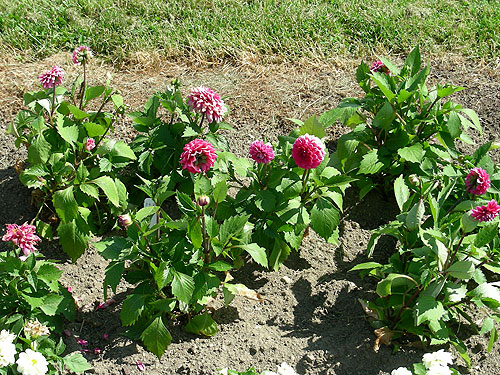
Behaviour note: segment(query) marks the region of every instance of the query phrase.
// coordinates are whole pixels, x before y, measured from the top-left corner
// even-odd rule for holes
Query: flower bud
[[[86,151],[90,151],[95,148],[96,144],[95,145],[95,140],[92,138],[88,138],[85,145],[85,149]]]
[[[129,214],[124,214],[118,216],[119,225],[125,228],[126,228],[132,224],[132,220]]]
[[[202,195],[198,197],[198,201],[197,202],[199,206],[203,207],[209,204],[210,203],[210,199],[209,197],[205,195]]]
[[[417,186],[420,182],[420,180],[418,176],[414,174],[410,175],[408,179],[409,179],[410,184],[414,185],[412,186]]]

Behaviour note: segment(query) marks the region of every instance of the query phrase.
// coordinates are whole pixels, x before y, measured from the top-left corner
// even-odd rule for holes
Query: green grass
[[[446,51],[491,60],[499,56],[500,30],[500,1],[496,0],[330,0],[82,0],[0,0],[0,51],[17,53],[27,58],[39,58],[63,50],[71,50],[78,44],[87,44],[98,54],[114,61],[123,61],[135,51],[156,51],[167,57],[215,59],[238,59],[248,52],[291,60],[303,58],[323,59],[338,55],[357,57],[371,51],[385,50],[395,54],[405,54],[418,43],[426,53],[442,53]]]

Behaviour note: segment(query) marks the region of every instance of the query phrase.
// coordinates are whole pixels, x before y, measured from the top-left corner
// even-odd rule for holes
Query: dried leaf
[[[369,307],[369,303],[366,301],[359,299],[358,300],[358,301],[361,305],[363,310],[367,316],[368,320],[372,321],[377,320],[379,320],[379,318],[378,314],[376,310]]]
[[[23,161],[19,160],[15,163],[14,168],[15,170],[18,175],[20,175],[23,171],[24,170],[23,167]]]
[[[381,344],[388,345],[392,344],[391,343],[393,335],[394,337],[394,332],[387,327],[381,327],[381,328],[374,330],[374,332],[377,337],[373,346],[373,350],[378,353]]]

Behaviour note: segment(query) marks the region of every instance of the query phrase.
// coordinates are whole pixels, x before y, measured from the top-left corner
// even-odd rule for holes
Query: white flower
[[[262,375],[278,375],[277,373],[270,371],[265,371],[260,374]]]
[[[228,368],[226,368],[228,367],[224,368],[220,370],[219,371],[218,375],[228,375]]]
[[[13,343],[13,342],[16,337],[16,335],[6,330],[2,330],[0,333],[0,343],[8,342],[9,343]]]
[[[279,367],[278,365],[277,374],[280,375],[298,375],[292,367],[287,364],[288,363],[283,362]]]
[[[16,350],[15,345],[13,342],[6,340],[1,340],[0,343],[0,368],[2,368],[9,365],[14,363],[15,362],[15,358]],[[3,333],[5,331],[2,331],[2,335]]]
[[[45,375],[48,371],[48,363],[44,356],[41,353],[28,349],[24,352],[19,354],[18,360],[16,361],[17,365],[17,371],[24,375]]]
[[[433,364],[428,369],[426,373],[426,375],[452,375],[452,370],[447,367],[449,366],[445,366]]]
[[[430,367],[434,365],[447,367],[448,365],[453,363],[453,358],[451,354],[452,353],[447,352],[442,349],[438,351],[433,353],[428,353],[424,354],[423,359],[422,361],[426,368],[430,370]]]
[[[391,375],[412,375],[411,371],[404,367],[399,367],[391,372]]]

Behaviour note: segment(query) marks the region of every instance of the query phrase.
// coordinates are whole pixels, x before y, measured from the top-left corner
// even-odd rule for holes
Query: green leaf
[[[188,235],[195,249],[199,249],[201,247],[203,240],[202,230],[201,227],[200,222],[197,217],[192,219],[192,220],[188,222]]]
[[[53,204],[59,217],[60,217],[63,222],[68,222],[72,220],[77,216],[78,212],[78,204],[75,199],[73,192],[73,186],[69,186],[69,187],[63,190],[56,191],[53,196]]]
[[[326,133],[323,126],[322,125],[318,120],[314,114],[313,116],[307,119],[304,123],[299,129],[300,136],[301,135],[308,134],[313,135],[321,139],[322,138],[326,136]]]
[[[124,103],[123,97],[121,95],[117,94],[113,94],[112,96],[111,94],[111,99],[116,109],[123,107]]]
[[[316,201],[311,211],[311,225],[312,229],[327,241],[331,236],[339,224],[340,220],[340,213],[334,206],[330,200],[323,197],[319,197]]]
[[[493,222],[495,223],[489,223],[482,227],[477,234],[474,241],[474,246],[480,248],[487,245],[491,243],[498,234],[498,222]]]
[[[193,294],[195,285],[194,280],[191,276],[175,271],[173,271],[172,292],[177,299],[187,304],[189,303]]]
[[[408,72],[410,76],[412,76],[416,74],[420,69],[421,63],[421,58],[418,45],[410,52],[410,53],[407,57],[404,64],[404,70]]]
[[[464,280],[468,280],[471,279],[475,271],[475,267],[473,262],[469,261],[457,261],[449,267],[446,271],[450,273],[451,276],[460,279]]]
[[[85,96],[84,94],[85,100],[86,102],[90,102],[89,101],[98,97],[104,92],[105,88],[105,86],[95,86],[93,87],[86,87],[85,92]]]
[[[437,300],[431,296],[422,296],[418,298],[414,311],[416,319],[416,324],[417,326],[425,322],[431,322],[429,323],[437,322],[441,320],[445,310],[441,302]]]
[[[184,213],[187,214],[191,213],[195,211],[195,207],[193,201],[190,196],[186,194],[179,191],[177,191],[176,194],[176,198],[179,209]]]
[[[45,283],[52,291],[57,292],[59,287],[58,280],[61,275],[62,275],[62,271],[58,269],[55,265],[46,263],[40,266],[37,273],[37,278]]]
[[[51,155],[51,144],[44,138],[43,134],[39,134],[38,136],[34,138],[31,145],[28,149],[28,161],[32,164],[46,163]]]
[[[68,108],[73,115],[74,115],[75,119],[80,120],[85,119],[83,118],[89,117],[89,114],[81,110],[77,107],[69,103]]]
[[[459,117],[457,113],[456,112],[452,112],[449,114],[449,118],[447,124],[448,131],[453,138],[456,138],[460,136],[461,132],[461,122]]]
[[[375,116],[373,120],[373,125],[378,128],[388,129],[389,127],[392,123],[396,115],[394,109],[390,103],[389,102],[385,102],[385,103],[379,110]]]
[[[40,307],[40,308],[46,315],[51,316],[55,316],[57,312],[61,312],[60,307],[64,299],[64,297],[60,295],[51,294],[53,295],[49,295],[43,299],[43,303]]]
[[[467,109],[466,108],[459,110],[464,113],[469,117],[472,122],[472,126],[478,131],[481,133],[482,131],[482,127],[481,127],[479,118],[476,112],[471,109]]]
[[[383,265],[379,263],[375,262],[364,262],[366,263],[359,264],[351,268],[349,271],[363,270],[368,269],[372,269],[379,268],[383,267]]]
[[[371,78],[390,102],[392,102],[396,95],[392,92],[389,84],[387,78],[386,74],[378,73],[379,72],[374,72],[371,74]]]
[[[105,274],[105,278],[103,283],[104,295],[105,299],[107,299],[107,287],[110,286],[113,292],[116,293],[116,289],[123,275],[125,267],[125,261],[120,261],[118,262],[112,262],[107,266]]]
[[[472,296],[480,299],[484,302],[490,302],[489,305],[494,308],[498,308],[500,305],[500,293],[498,288],[492,284],[488,283],[485,283],[480,285],[470,292],[468,293]]]
[[[273,249],[269,258],[269,265],[274,271],[278,270],[280,266],[290,253],[291,249],[285,242],[278,238],[276,238],[274,244]]]
[[[461,220],[461,226],[464,232],[467,233],[471,232],[477,227],[478,221],[473,218],[470,212],[467,212],[462,215]]]
[[[66,367],[72,372],[77,373],[82,373],[88,370],[92,369],[92,367],[88,364],[87,360],[83,357],[81,353],[77,352],[74,352],[64,357],[63,358],[63,362]]]
[[[406,202],[407,202],[410,196],[410,191],[408,187],[405,182],[403,175],[401,175],[395,180],[394,185],[394,187],[395,195],[398,206],[400,209],[400,211],[403,211],[403,207]]]
[[[185,327],[185,330],[190,333],[196,334],[200,334],[206,336],[214,336],[218,332],[218,328],[216,323],[213,319],[208,313],[204,313],[204,314],[193,317]]]
[[[225,262],[221,261],[217,261],[211,264],[208,264],[208,268],[213,270],[222,272],[229,271],[233,269],[233,266]]]
[[[418,143],[411,146],[402,148],[398,150],[398,154],[404,159],[407,161],[416,163],[420,163],[422,160],[425,154],[422,144]]]
[[[86,184],[82,184],[78,185],[79,189],[85,194],[96,199],[100,198],[99,197],[99,195],[98,188],[94,185],[90,183],[84,183]]]
[[[376,149],[374,149],[364,155],[361,161],[359,171],[360,174],[373,174],[377,173],[384,167],[384,163],[379,159],[378,153]]]
[[[109,200],[114,206],[119,207],[120,205],[118,193],[114,180],[111,177],[107,176],[102,176],[98,178],[92,181],[92,182],[100,187]]]
[[[406,225],[410,231],[416,230],[420,225],[422,217],[423,217],[425,210],[425,206],[423,200],[420,198],[418,202],[414,204],[414,205],[408,213],[406,217]]]
[[[247,244],[237,245],[241,248],[248,252],[254,261],[262,266],[267,268],[268,266],[268,258],[267,260],[266,250],[262,247],[255,243],[249,243],[251,244]]]
[[[484,335],[485,334],[489,332],[494,328],[495,324],[494,320],[490,317],[486,317],[483,322],[482,325],[480,332],[480,334]]]
[[[128,326],[134,324],[140,316],[145,307],[145,302],[149,295],[145,294],[134,294],[129,295],[123,302],[122,309],[120,315],[122,322],[123,326]]]
[[[223,180],[218,182],[215,186],[213,193],[214,202],[219,203],[225,200],[226,196],[227,196],[228,188],[227,184],[225,180]]]
[[[171,342],[172,338],[169,332],[165,326],[162,320],[161,316],[157,316],[151,323],[141,334],[141,338],[146,348],[160,359]]]
[[[136,156],[132,150],[126,143],[122,141],[117,141],[114,145],[110,153],[113,158],[123,158],[131,160],[136,160]]]
[[[233,238],[237,238],[242,232],[246,223],[248,222],[248,216],[233,216],[223,222],[220,227],[219,234],[219,239],[223,246],[226,246]]]
[[[386,278],[380,281],[377,285],[376,291],[379,296],[384,297],[392,294],[392,287],[403,285],[408,286],[413,286],[417,285],[415,280],[409,276],[402,274],[389,273]]]
[[[168,284],[170,277],[169,279],[170,273],[170,269],[167,262],[162,261],[156,271],[154,275],[154,279],[157,285],[159,290],[161,290]]]
[[[90,122],[85,122],[83,125],[87,131],[87,133],[90,138],[99,137],[105,134],[107,127],[103,126],[103,125]]]
[[[276,196],[274,192],[270,190],[262,190],[256,192],[256,198],[255,203],[258,209],[259,209],[265,212],[272,212],[276,207]]]
[[[57,129],[57,130],[60,135],[64,140],[72,145],[74,145],[78,140],[79,130],[77,125],[67,126],[63,126],[58,120]]]
[[[75,220],[73,220],[67,223],[60,223],[57,230],[63,250],[67,254],[75,261],[82,255],[87,247],[89,238],[88,234],[82,232],[77,226]]]

